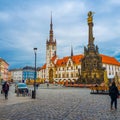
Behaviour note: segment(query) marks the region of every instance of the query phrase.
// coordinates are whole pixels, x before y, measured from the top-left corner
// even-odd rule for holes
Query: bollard
[[[32,90],[32,98],[35,99],[35,92],[36,91]]]

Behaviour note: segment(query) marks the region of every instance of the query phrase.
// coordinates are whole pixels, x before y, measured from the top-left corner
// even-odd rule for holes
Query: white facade
[[[11,74],[11,80],[12,78],[14,82],[17,82],[22,81],[23,76],[22,75],[22,69],[12,69],[14,70],[10,70]]]
[[[109,79],[114,78],[117,73],[118,78],[119,76],[120,78],[120,66],[111,64],[107,64],[103,63],[103,67],[105,67],[107,72],[107,75]]]
[[[80,73],[81,75],[81,65],[80,61],[77,65],[76,62],[71,59],[71,57],[70,56],[66,62],[65,64],[64,58],[61,59],[56,58],[54,61],[56,61],[56,62],[53,62],[56,64],[53,64],[56,68],[54,79],[54,81],[61,81],[72,80],[70,81],[77,80],[79,75]],[[103,61],[102,65],[103,63],[103,67],[105,67],[107,72],[107,75],[108,79],[114,78],[117,74],[118,78],[120,78],[120,66],[118,61],[117,60],[116,64],[112,64],[104,63]],[[46,71],[46,67],[44,65],[44,68],[43,68],[39,71],[41,75],[40,78],[45,78]],[[63,60],[64,64],[58,64],[58,63],[60,61]],[[111,57],[107,56],[108,60],[111,60]],[[82,57],[79,57],[79,62],[81,58]],[[74,58],[78,56],[73,56]],[[116,61],[115,57],[114,60]],[[57,59],[58,61],[58,62],[56,60]],[[80,54],[79,56],[81,56]],[[104,57],[103,55],[102,57]]]

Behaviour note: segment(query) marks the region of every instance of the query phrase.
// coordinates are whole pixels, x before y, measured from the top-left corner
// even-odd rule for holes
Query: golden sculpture
[[[88,13],[88,23],[92,23],[93,21],[93,16],[94,12],[90,11]]]

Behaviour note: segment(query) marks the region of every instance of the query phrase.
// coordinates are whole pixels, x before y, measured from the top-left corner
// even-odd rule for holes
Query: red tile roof
[[[120,66],[120,62],[119,62],[113,57],[108,56],[106,55],[100,54],[100,55],[102,58],[102,63],[107,64],[117,65]],[[66,57],[61,58],[63,59],[58,59],[56,63],[56,66],[62,66],[66,65],[66,62],[67,64],[69,57],[70,59],[70,56],[66,56]],[[74,64],[81,64],[81,59],[82,59],[84,55],[80,54],[78,55],[76,55],[72,56],[72,60]],[[54,60],[55,60],[57,56],[55,56],[51,59],[54,64]],[[41,69],[46,69],[46,64],[44,64]]]
[[[69,57],[65,57],[61,59],[58,59],[56,65],[59,66],[65,65],[67,62]]]
[[[72,59],[75,64],[77,64],[81,63],[81,59],[83,58],[83,55],[81,54],[79,55],[72,56]]]
[[[116,65],[120,66],[120,62],[119,62],[113,57],[108,56],[101,54],[100,55],[102,58],[102,63],[110,64],[115,65]],[[82,62],[80,61],[83,57],[83,55],[81,54],[73,56],[72,55],[72,60],[75,64],[79,64]],[[67,62],[69,58],[68,56],[61,59],[58,59],[57,63],[55,64],[58,66],[65,65]]]
[[[42,69],[46,69],[46,64],[45,64],[40,68]]]
[[[102,58],[102,63],[103,63],[109,64],[116,65],[120,66],[120,62],[119,62],[113,57],[108,56],[101,54],[100,55]]]
[[[71,58],[67,56],[61,59],[58,59],[56,65],[59,66],[65,65],[68,61],[69,58]],[[82,53],[81,55],[78,55],[72,56],[72,61],[76,64],[80,64],[81,57],[82,59],[83,57]]]
[[[53,56],[51,59],[52,62],[54,63],[54,62],[57,57],[58,56]]]

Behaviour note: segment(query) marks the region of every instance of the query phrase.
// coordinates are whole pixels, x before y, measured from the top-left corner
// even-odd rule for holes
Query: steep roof
[[[69,58],[68,56],[65,57],[61,59],[58,59],[56,65],[57,66],[61,66],[66,64]]]
[[[8,65],[9,65],[4,59],[0,58],[0,62],[2,62],[2,61]]]
[[[45,64],[40,68],[42,69],[46,69],[46,64]]]
[[[114,57],[108,56],[101,54],[100,55],[102,58],[102,63],[110,64],[115,65],[116,65],[120,66],[120,62],[117,61]]]
[[[65,65],[66,62],[62,59],[58,59],[56,63],[57,66],[60,66]]]
[[[100,55],[102,58],[102,63],[107,64],[117,65],[120,66],[120,62],[118,61],[113,57],[101,54]],[[76,55],[72,56],[72,60],[74,64],[81,64],[81,59],[85,56],[82,54],[78,54],[80,55]],[[67,63],[69,58],[71,57],[69,56],[65,56],[67,57],[64,57],[60,59],[57,60],[56,65],[57,66],[62,66],[67,64],[65,63]],[[46,64],[45,64],[40,68],[42,69],[46,69]],[[56,56],[55,56],[51,59],[54,64],[54,60],[56,59]]]
[[[82,63],[81,62],[82,57],[83,59],[83,55],[81,54],[79,55],[72,56],[72,61],[76,64]]]
[[[68,61],[68,60],[70,57],[71,56],[67,56],[61,59],[58,59],[56,65],[59,66],[65,65]],[[83,55],[81,54],[79,55],[72,56],[72,60],[75,64],[79,64],[81,59],[82,57],[83,59]]]
[[[116,65],[120,66],[120,62],[118,61],[113,57],[101,54],[100,55],[102,58],[102,63],[110,64],[115,65]],[[82,59],[84,55],[80,54],[78,55],[76,55],[72,56],[72,61],[76,64],[80,64],[81,63],[81,59]],[[61,59],[58,59],[57,63],[55,64],[58,66],[65,65],[67,62],[69,58],[68,56],[65,57]]]
[[[55,59],[56,61],[57,56],[56,55],[51,58],[52,63],[54,63]]]

